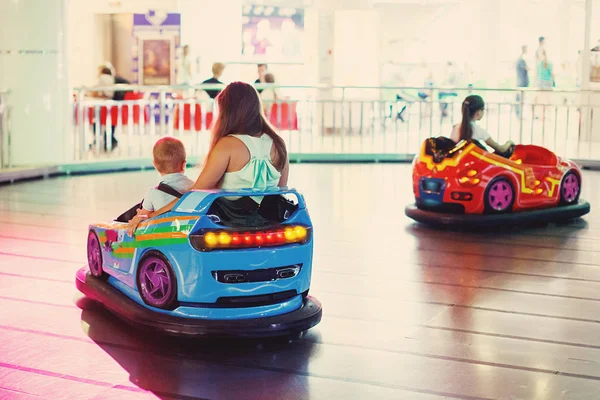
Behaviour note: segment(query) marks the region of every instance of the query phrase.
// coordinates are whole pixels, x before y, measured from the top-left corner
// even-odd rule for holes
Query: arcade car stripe
[[[170,222],[178,222],[187,221],[180,225],[188,225],[193,223],[200,218],[197,216],[177,216],[175,217],[160,218],[148,221],[141,222],[137,229],[147,228],[152,226]],[[127,224],[120,222],[114,222],[109,224],[103,223],[98,223],[93,225],[99,228],[114,230],[127,230]]]
[[[170,246],[180,244],[184,244],[188,243],[187,235],[184,237],[179,237],[163,239],[150,239],[141,241],[137,240],[134,242],[123,242],[119,243],[117,247],[113,251],[113,255],[117,258],[133,258],[135,252],[138,248]]]
[[[166,239],[183,238],[187,238],[189,232],[165,232],[163,233],[154,233],[138,235],[135,238],[136,241],[148,241],[158,239]]]
[[[470,153],[478,158],[491,164],[500,167],[507,169],[511,171],[520,175],[521,179],[521,189],[522,193],[528,194],[532,194],[533,190],[527,187],[525,181],[525,172],[519,169],[513,167],[505,163],[500,162],[487,157],[474,151]]]
[[[131,254],[136,250],[133,248],[128,248],[120,247],[113,250],[114,254],[118,254],[122,255],[123,254],[127,254],[131,253]]]
[[[145,222],[140,223],[138,229],[149,226],[156,225],[168,222],[181,221],[194,221],[200,218],[197,216],[175,216],[177,217],[173,217],[161,218]]]
[[[475,144],[471,143],[465,149],[462,154],[457,157],[453,159],[444,159],[441,163],[437,164],[433,162],[433,157],[425,153],[425,146],[422,147],[420,158],[419,156],[420,161],[425,162],[429,170],[433,170],[434,166],[438,171],[443,171],[447,167],[456,167],[463,157],[470,153],[476,146]]]
[[[545,179],[549,182],[550,182],[552,186],[551,187],[548,193],[548,196],[551,197],[553,196],[556,186],[560,184],[560,180],[555,179],[547,177]]]
[[[179,237],[156,239],[142,240],[138,240],[131,242],[122,242],[118,243],[119,249],[129,248],[152,247],[164,246],[177,244],[188,243],[188,239],[186,235],[185,237]]]
[[[165,233],[180,232],[188,234],[191,230],[193,224],[188,225],[176,226],[161,226],[155,227],[151,229],[146,230],[142,233],[138,233],[136,236],[151,234],[160,234]]]

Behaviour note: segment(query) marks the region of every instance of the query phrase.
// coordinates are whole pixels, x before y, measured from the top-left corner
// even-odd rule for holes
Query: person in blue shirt
[[[547,53],[544,51],[541,59],[538,63],[538,85],[540,89],[552,89],[554,86],[554,78],[553,67],[552,63],[548,61]]]

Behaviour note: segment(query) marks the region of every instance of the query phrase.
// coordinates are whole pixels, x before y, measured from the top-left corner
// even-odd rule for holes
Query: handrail
[[[146,85],[124,84],[116,84],[118,85],[88,87],[88,86],[77,87],[72,90],[77,91],[103,91],[107,90],[118,91],[144,91],[148,92],[173,91],[195,89],[211,89],[216,90],[225,88],[228,84],[198,84],[190,85],[186,84],[172,85]],[[310,89],[325,89],[330,88],[326,85],[306,86],[294,86],[270,84],[254,84],[253,86],[258,89],[275,88]]]
[[[466,91],[503,92],[537,92],[541,89],[534,87],[492,88],[488,88],[469,86],[463,86],[459,87],[453,86],[341,86],[320,84],[316,85],[283,85],[264,83],[252,85],[259,89],[273,88],[290,89],[308,89],[331,90],[396,90],[423,90]],[[73,91],[136,91],[151,92],[188,90],[191,89],[203,89],[216,90],[225,88],[228,84],[199,84],[189,85],[185,84],[175,85],[147,85],[119,84],[108,86],[95,86],[91,87],[85,86],[74,88]],[[551,93],[572,93],[599,92],[599,90],[565,89],[561,89],[551,88],[543,91]]]
[[[320,157],[324,154],[341,154],[345,156],[373,154],[388,154],[394,157],[410,153],[416,144],[426,137],[450,130],[460,114],[461,97],[476,88],[426,87],[412,87],[429,91],[425,100],[408,90],[404,99],[395,99],[391,93],[353,93],[352,89],[392,89],[396,87],[344,86],[292,86],[263,84],[256,87],[311,88],[305,92],[301,90],[277,100],[264,102],[266,117],[285,138],[291,154]],[[214,99],[199,98],[191,93],[184,93],[180,96],[167,96],[167,91],[177,88],[222,88],[226,85],[205,84],[201,85],[155,86],[128,85],[103,87],[103,89],[122,89],[158,92],[159,96],[152,96],[147,92],[138,99],[117,101],[84,96],[86,90],[81,88],[73,104],[74,128],[74,159],[79,160],[112,158],[112,138],[116,136],[119,142],[115,157],[147,157],[148,143],[158,136],[172,135],[184,139],[192,155],[203,155],[210,144],[208,132],[217,116],[213,107]],[[563,153],[567,156],[584,154],[574,143],[579,143],[582,132],[592,132],[600,123],[600,117],[588,118],[584,117],[600,107],[588,101],[586,93],[578,90],[541,91],[535,88],[493,89],[484,87],[488,112],[482,126],[494,135],[495,140],[511,139],[520,143],[541,143],[553,149],[569,149]],[[333,95],[319,96],[314,89],[335,89]],[[445,98],[434,91],[455,91],[459,96]],[[399,94],[410,87],[397,87]]]

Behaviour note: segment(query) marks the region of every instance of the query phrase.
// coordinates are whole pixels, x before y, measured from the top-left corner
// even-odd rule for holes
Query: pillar
[[[212,77],[211,67],[214,62],[225,62],[233,60],[239,60],[241,55],[242,25],[242,10],[243,4],[241,0],[232,0],[211,2],[194,0],[178,0],[176,10],[182,14],[182,32],[181,41],[182,45],[189,45],[193,62],[192,66],[195,84]],[[226,67],[223,80],[240,79],[240,64],[231,64]],[[253,75],[256,67],[252,65]]]
[[[370,0],[320,0],[312,4],[318,16],[317,43],[317,59],[318,65],[316,73],[318,83],[327,86],[365,86],[380,87],[379,28],[379,11],[373,8]],[[317,121],[323,121],[325,133],[341,133],[360,129],[361,108],[359,102],[353,105],[356,109],[350,110],[347,104],[325,103],[317,111]],[[334,100],[355,100],[378,99],[381,93],[378,89],[338,89],[334,90],[319,90],[317,94],[318,99],[323,101]]]
[[[66,40],[67,36],[67,0],[0,0],[0,27],[2,40],[0,44],[0,87],[11,91],[9,103],[12,109],[12,126],[10,151],[12,164],[16,166],[58,164],[72,158],[72,113],[68,81]]]
[[[591,139],[591,110],[585,106],[590,106],[591,97],[588,91],[590,90],[590,48],[591,50],[590,41],[592,22],[593,0],[585,0],[585,24],[582,53],[581,74],[581,90],[583,91],[581,97],[581,104],[585,107],[582,108],[581,125],[580,140],[587,141]]]

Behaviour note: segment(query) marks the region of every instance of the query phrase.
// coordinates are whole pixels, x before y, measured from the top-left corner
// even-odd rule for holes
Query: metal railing
[[[11,135],[10,114],[11,110],[8,101],[9,91],[4,91],[0,90],[0,168],[7,168],[11,166],[11,160],[10,145]]]
[[[453,125],[461,120],[460,106],[465,96],[472,93],[481,95],[486,100],[486,112],[481,124],[498,141],[512,140],[517,143],[534,143],[548,148],[570,158],[600,160],[600,148],[592,140],[593,132],[600,129],[600,103],[593,104],[590,99],[596,92],[520,89],[435,88],[431,87],[334,87],[322,86],[300,87],[261,85],[256,88],[274,88],[280,91],[280,100],[264,103],[266,115],[287,142],[289,154],[300,159],[316,158],[333,161],[353,158],[368,161],[392,159],[410,159],[424,139],[431,136],[449,136]],[[190,155],[203,156],[208,148],[210,126],[215,117],[213,102],[203,90],[220,89],[222,85],[152,87],[127,85],[95,89],[78,88],[74,109],[74,159],[79,160],[150,157],[153,144],[157,138],[167,135],[178,137],[185,143]],[[85,97],[90,90],[126,90],[130,92],[123,101],[102,100]]]

